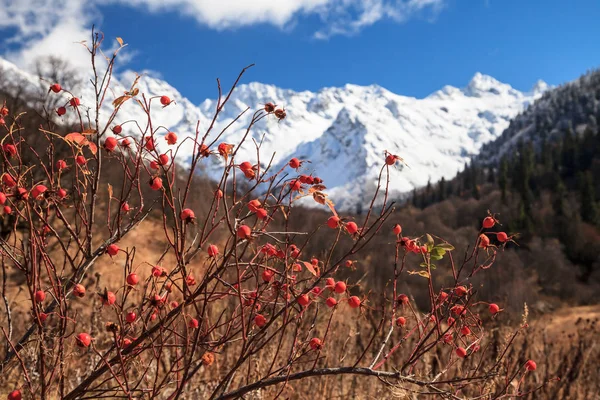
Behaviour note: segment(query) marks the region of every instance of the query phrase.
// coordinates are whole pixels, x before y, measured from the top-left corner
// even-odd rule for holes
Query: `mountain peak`
[[[491,76],[476,72],[464,90],[464,92],[467,96],[480,97],[485,94],[499,95],[500,94],[509,94],[514,95],[519,93],[509,85],[501,82]]]
[[[538,80],[534,85],[531,90],[531,93],[534,95],[542,94],[543,93],[551,88],[551,86],[544,81],[542,80]]]
[[[256,143],[260,143],[261,153],[275,165],[284,166],[291,156],[309,160],[302,173],[313,173],[325,179],[330,197],[341,208],[350,208],[366,200],[386,152],[401,155],[412,168],[406,170],[400,165],[391,170],[389,189],[391,196],[399,195],[443,177],[450,180],[485,143],[497,138],[508,126],[509,121],[537,97],[530,93],[522,93],[487,75],[476,73],[464,89],[448,86],[423,99],[395,94],[377,85],[362,86],[350,84],[339,87],[324,88],[315,92],[283,89],[273,85],[256,82],[238,85],[216,122],[209,141],[226,128],[219,141],[236,144],[251,122],[253,112],[238,115],[248,109],[257,110],[269,101],[287,109],[289,113],[283,122],[270,115],[255,124],[249,140],[239,149],[238,158],[256,162]],[[141,92],[150,97],[165,95],[176,101],[167,108],[153,107],[153,118],[156,125],[174,131],[182,138],[195,137],[198,120],[200,132],[207,130],[212,121],[216,99],[207,99],[197,107],[157,74],[146,72],[138,83]],[[114,111],[112,99],[129,89],[136,76],[133,71],[125,71],[112,81],[112,89],[101,111],[101,120],[106,121]],[[39,79],[0,59],[0,66],[7,81],[22,81],[29,92],[39,91]],[[127,102],[121,110],[119,121],[138,121],[141,125],[148,117],[134,102]],[[79,92],[83,105],[93,104],[94,92],[90,85],[84,85]],[[216,162],[206,166],[207,175],[221,179],[222,163]],[[180,150],[184,160],[194,151],[193,141],[186,141]],[[533,90],[542,91],[548,86],[539,82]],[[69,122],[64,116],[61,122]]]

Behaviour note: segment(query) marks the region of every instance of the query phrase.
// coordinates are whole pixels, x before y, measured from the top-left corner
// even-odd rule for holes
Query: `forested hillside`
[[[509,214],[507,230],[519,235],[520,253],[528,252],[532,243],[557,240],[557,245],[569,263],[576,267],[569,270],[580,282],[594,286],[600,284],[600,222],[598,201],[600,193],[600,132],[597,121],[600,116],[600,71],[595,70],[586,74],[577,80],[548,92],[539,100],[511,122],[500,138],[484,146],[480,155],[474,159],[451,181],[440,181],[414,193],[411,201],[414,206],[424,209],[449,197],[455,197],[468,201],[475,201],[482,206],[498,211],[498,204],[505,214]],[[569,286],[563,280],[562,286]]]

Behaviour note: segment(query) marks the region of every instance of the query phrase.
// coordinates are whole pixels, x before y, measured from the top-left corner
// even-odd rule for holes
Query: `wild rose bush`
[[[286,119],[286,110],[271,103],[258,105],[240,143],[224,143],[214,125],[244,71],[227,94],[220,93],[209,130],[184,138],[152,123],[153,111],[177,101],[166,96],[147,98],[132,82],[131,90],[114,100],[111,116],[100,116],[119,49],[106,59],[106,69],[98,71],[103,36],[94,33],[89,50],[93,68],[94,104],[84,104],[57,81],[49,84],[48,97],[69,92],[70,100],[47,113],[47,124],[35,132],[22,130],[21,115],[11,116],[7,107],[2,107],[2,215],[12,228],[1,239],[4,302],[2,383],[11,390],[8,399],[163,398],[240,398],[252,393],[269,398],[292,396],[296,381],[318,376],[357,375],[376,378],[394,390],[456,398],[494,398],[523,396],[539,388],[528,383],[527,376],[537,369],[534,361],[519,363],[505,357],[512,340],[527,327],[523,324],[491,361],[486,355],[490,338],[480,316],[501,318],[502,306],[478,300],[469,278],[490,268],[512,238],[504,233],[485,234],[499,222],[491,214],[483,220],[482,231],[457,262],[455,248],[443,239],[423,232],[405,236],[399,223],[391,231],[382,227],[389,218],[401,220],[387,194],[388,171],[402,159],[389,153],[383,155],[378,190],[364,219],[340,216],[326,194],[326,182],[303,172],[303,161],[293,157],[285,168],[274,172],[269,164],[237,159],[237,152],[257,123],[265,118]],[[390,269],[387,291],[376,296],[360,292],[358,283],[337,279],[339,268],[353,268],[365,246],[376,235],[390,236],[389,252],[395,254],[394,266],[361,266]],[[224,170],[201,213],[189,206],[200,166],[209,158],[220,158]],[[153,218],[162,225],[164,252],[158,259],[145,259],[144,245],[122,246],[122,241],[145,221]],[[299,233],[290,229],[298,200],[309,197],[332,213],[321,225]],[[397,292],[397,283],[408,274],[418,274],[428,282],[429,310],[417,310],[409,296]],[[96,276],[96,287],[84,284],[93,280],[95,264],[109,257],[123,272],[105,288]],[[57,133],[54,113],[77,115],[79,130],[65,135]],[[329,231],[328,251],[317,257],[307,251],[316,230]],[[119,109],[129,102],[143,109],[147,121],[119,121]],[[17,280],[30,317],[16,321],[11,313]],[[451,268],[454,285],[436,288],[433,278],[437,268]],[[360,346],[353,347],[348,319],[363,327]],[[195,149],[185,166],[177,163],[182,145]],[[120,172],[109,177],[119,185],[107,185],[106,166]],[[88,309],[86,318],[78,312],[80,308]]]

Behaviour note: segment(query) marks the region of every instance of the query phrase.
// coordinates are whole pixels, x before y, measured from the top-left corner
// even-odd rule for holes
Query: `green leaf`
[[[425,268],[427,267],[427,263],[424,262],[419,265],[419,266]]]
[[[432,251],[431,250],[434,246],[434,241],[433,237],[429,234],[426,234],[427,241],[426,246],[427,244],[428,251]]]
[[[430,259],[436,261],[442,260],[444,258],[442,257],[444,256],[440,255],[431,254]]]
[[[431,251],[431,255],[434,256],[439,256],[443,257],[446,253],[446,250],[445,250],[441,248],[436,246]]]
[[[453,251],[455,248],[451,244],[447,243],[442,243],[440,244],[439,244],[435,247],[438,247],[447,251]]]

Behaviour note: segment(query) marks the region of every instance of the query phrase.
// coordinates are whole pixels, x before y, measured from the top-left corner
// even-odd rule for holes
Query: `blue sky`
[[[446,85],[464,86],[476,71],[488,74],[521,90],[528,90],[538,78],[554,85],[576,78],[586,70],[600,65],[600,0],[362,0],[289,0],[289,11],[276,10],[278,1],[223,0],[247,7],[247,3],[255,3],[258,10],[244,9],[239,16],[229,17],[232,9],[213,12],[219,3],[214,0],[150,0],[116,1],[107,6],[92,1],[68,0],[65,9],[79,7],[79,14],[64,14],[42,32],[23,32],[23,25],[0,24],[0,35],[14,36],[12,42],[4,41],[0,46],[0,54],[21,64],[27,64],[33,56],[46,51],[49,41],[61,48],[61,55],[71,56],[74,44],[92,23],[98,24],[110,39],[120,35],[129,45],[125,68],[154,70],[196,104],[215,95],[215,78],[220,77],[225,84],[231,83],[241,68],[251,62],[257,65],[246,75],[245,82],[258,81],[296,90],[311,90],[350,83],[365,85],[375,83],[399,94],[422,97]],[[386,11],[370,13],[374,6]],[[212,3],[208,12],[203,3]],[[21,0],[0,0],[9,3]],[[369,1],[372,7],[363,7]]]

